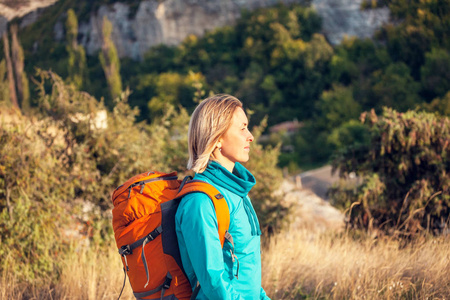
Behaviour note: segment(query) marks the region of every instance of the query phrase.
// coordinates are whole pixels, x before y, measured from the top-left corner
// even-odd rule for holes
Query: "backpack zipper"
[[[142,187],[140,191],[141,194],[145,185],[146,184],[152,182],[164,180],[176,180],[179,178],[176,176],[171,176],[169,177],[158,177],[136,182],[130,185],[128,189],[129,189],[128,198],[129,199],[131,195],[131,190],[135,187],[141,185],[142,185]]]

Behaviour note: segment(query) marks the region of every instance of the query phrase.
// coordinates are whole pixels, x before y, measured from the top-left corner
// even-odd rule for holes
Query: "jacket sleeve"
[[[266,294],[263,288],[261,286],[260,295],[260,300],[270,300],[270,299]]]
[[[229,275],[225,274],[223,253],[218,233],[218,225],[215,210],[212,202],[207,195],[200,193],[194,193],[184,197],[182,209],[179,221],[179,228],[185,243],[189,258],[202,291],[208,299],[229,299],[242,300],[241,296],[237,294],[230,282],[223,279]]]

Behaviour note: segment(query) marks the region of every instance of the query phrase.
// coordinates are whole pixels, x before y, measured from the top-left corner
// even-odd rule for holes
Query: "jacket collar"
[[[235,166],[232,173],[230,172],[224,167],[219,163],[215,161],[210,161],[205,171],[201,174],[205,176],[215,184],[228,190],[240,196],[241,197],[245,197],[254,185],[255,185],[256,181],[253,175],[243,166],[239,163],[235,163]]]

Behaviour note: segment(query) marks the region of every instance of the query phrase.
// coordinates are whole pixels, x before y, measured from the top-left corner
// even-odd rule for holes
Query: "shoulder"
[[[200,192],[196,192],[187,195],[182,198],[176,213],[175,220],[176,225],[181,231],[185,230],[199,232],[207,231],[211,230],[216,231],[218,226],[217,218],[213,202],[206,194]]]
[[[184,196],[181,201],[180,205],[188,206],[190,207],[203,206],[203,204],[209,203],[213,204],[209,196],[202,192],[194,192]]]
[[[182,198],[179,205],[177,212],[178,219],[184,215],[191,216],[203,216],[213,214],[215,214],[214,205],[208,195],[201,192],[195,192],[187,195]]]

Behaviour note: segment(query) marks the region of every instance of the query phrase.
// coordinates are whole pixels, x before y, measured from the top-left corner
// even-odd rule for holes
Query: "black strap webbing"
[[[123,256],[126,255],[132,254],[132,251],[136,248],[142,245],[144,241],[148,238],[148,241],[151,241],[155,239],[158,235],[162,233],[162,228],[163,227],[159,226],[158,227],[147,235],[133,243],[129,245],[125,245],[120,248],[119,249],[119,254]]]
[[[165,290],[169,289],[172,279],[170,272],[168,272],[166,276],[166,278],[163,284],[152,290],[144,292],[138,293],[133,293],[133,294],[138,300],[144,297],[150,296],[151,295],[157,292],[162,291],[161,294],[161,298],[162,300],[165,292]]]
[[[196,298],[198,294],[200,289],[200,284],[198,280],[197,283],[197,284],[191,296],[190,300],[195,300],[195,298]]]
[[[163,289],[163,285],[161,285],[155,289],[145,292],[139,293],[133,293],[133,294],[136,298],[137,299],[141,299],[142,297],[146,297],[151,295],[157,292],[158,292]]]

